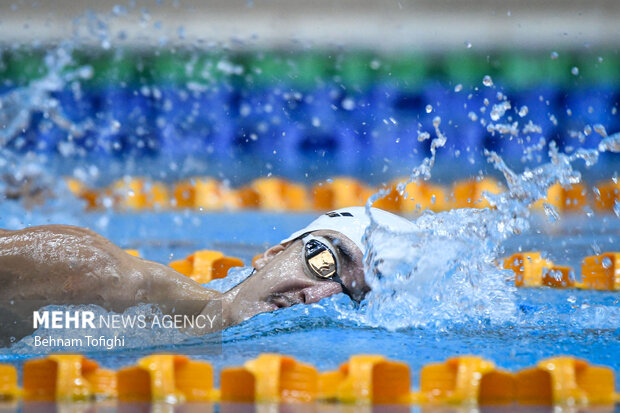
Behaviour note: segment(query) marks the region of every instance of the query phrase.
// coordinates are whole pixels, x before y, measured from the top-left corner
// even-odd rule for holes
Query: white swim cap
[[[319,230],[331,230],[339,232],[343,234],[357,245],[364,254],[365,252],[365,247],[362,241],[366,229],[370,224],[370,220],[366,213],[365,207],[348,207],[326,213],[322,215],[307,226],[281,241],[282,244],[286,243],[295,239],[306,233]],[[414,224],[410,221],[404,218],[386,211],[372,207],[371,212],[373,219],[380,225],[394,231],[405,231],[414,229]]]

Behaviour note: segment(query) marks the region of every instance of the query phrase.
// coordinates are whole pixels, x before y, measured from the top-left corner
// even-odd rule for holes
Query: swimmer
[[[33,303],[12,309],[12,317],[28,318],[42,304],[97,304],[110,311],[122,311],[131,306],[141,303],[153,303],[164,307],[167,303],[176,302],[174,311],[181,314],[194,315],[220,309],[222,316],[221,328],[233,326],[258,314],[296,305],[315,303],[328,296],[343,292],[356,302],[361,301],[369,290],[364,278],[363,266],[364,246],[362,239],[370,222],[363,207],[351,207],[327,213],[266,251],[255,261],[253,274],[225,293],[210,290],[168,266],[132,256],[105,238],[88,229],[62,225],[50,225],[27,228],[22,230],[0,230],[0,303]],[[382,225],[397,230],[413,224],[407,220],[383,210],[372,208],[373,217]],[[20,336],[32,333],[12,330],[11,335]],[[6,320],[7,314],[0,314],[0,318]],[[0,336],[8,337],[3,330]]]

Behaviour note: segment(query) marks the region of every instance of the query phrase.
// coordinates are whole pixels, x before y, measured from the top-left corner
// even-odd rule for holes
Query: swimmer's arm
[[[0,230],[0,286],[0,299],[40,300],[53,304],[96,304],[113,311],[122,311],[126,308],[139,303],[165,304],[174,301],[185,302],[179,307],[187,314],[199,313],[206,300],[218,300],[222,293],[209,290],[187,277],[164,265],[132,256],[102,236],[86,228],[62,225],[48,225],[14,231]]]

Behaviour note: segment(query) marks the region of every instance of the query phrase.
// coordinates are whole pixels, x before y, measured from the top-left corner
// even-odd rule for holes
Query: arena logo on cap
[[[341,213],[333,211],[334,212],[329,212],[324,215],[326,215],[332,218],[337,217],[353,217],[353,215],[351,213],[347,212],[341,212]]]

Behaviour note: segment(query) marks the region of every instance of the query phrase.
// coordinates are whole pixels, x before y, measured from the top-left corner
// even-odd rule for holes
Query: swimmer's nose
[[[324,298],[343,292],[341,287],[338,283],[334,282],[322,282],[322,283],[307,287],[302,290],[302,296],[304,304],[310,304],[315,303],[319,301]]]

